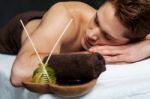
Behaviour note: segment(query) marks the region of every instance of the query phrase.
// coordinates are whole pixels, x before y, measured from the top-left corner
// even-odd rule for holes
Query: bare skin
[[[106,59],[106,61],[110,62],[112,61],[108,61],[106,56],[109,56],[110,53],[106,55],[106,54],[102,53],[100,48],[102,47],[111,46],[121,46],[127,43],[128,39],[124,38],[123,35],[127,30],[119,21],[114,15],[115,10],[113,6],[108,2],[106,3],[97,11],[93,8],[86,4],[79,2],[62,2],[56,4],[49,9],[45,14],[42,19],[34,20],[30,21],[26,26],[27,29],[42,59],[46,56],[48,56],[48,55],[56,41],[69,21],[72,19],[74,20],[65,33],[65,34],[55,49],[54,54],[64,53],[69,52],[76,52],[86,50],[88,50],[92,52],[98,52],[102,54]],[[27,77],[32,75],[33,70],[38,66],[39,62],[37,57],[24,31],[23,30],[22,35],[22,47],[17,56],[12,68],[11,77],[11,81],[12,85],[17,86],[22,86],[22,80]],[[116,53],[114,52],[116,55],[117,51],[116,49]]]

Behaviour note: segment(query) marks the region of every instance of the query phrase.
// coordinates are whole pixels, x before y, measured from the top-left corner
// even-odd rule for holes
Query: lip
[[[87,32],[86,32],[82,40],[82,44],[83,48],[87,50],[93,46],[89,41],[87,34]]]
[[[90,47],[89,46],[85,40],[85,38],[83,38],[81,42],[82,46],[85,50],[88,50]]]
[[[87,37],[86,36],[85,41],[86,44],[89,48],[93,46],[89,41]]]
[[[88,38],[84,38],[83,42],[86,49],[88,49],[92,47],[94,45],[91,45],[87,39]]]

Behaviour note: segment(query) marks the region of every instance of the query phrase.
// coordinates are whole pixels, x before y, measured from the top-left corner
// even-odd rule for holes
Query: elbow
[[[28,72],[26,71],[29,71],[24,68],[20,67],[20,65],[13,65],[11,72],[10,80],[11,84],[15,87],[22,87],[22,81],[28,76]]]
[[[13,66],[11,72],[10,80],[11,84],[15,87],[21,87],[24,85],[22,83],[24,79],[25,79],[32,76],[33,68],[29,66],[24,65],[22,64],[23,65],[17,64]]]
[[[15,87],[21,87],[22,85],[22,79],[21,81],[22,78],[20,72],[19,73],[16,69],[15,71],[13,70],[12,69],[10,80],[11,84]]]

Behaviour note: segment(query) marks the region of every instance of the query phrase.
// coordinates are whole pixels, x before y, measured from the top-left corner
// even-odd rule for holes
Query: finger
[[[124,55],[118,55],[116,56],[103,56],[107,64],[108,63],[115,63],[126,62],[125,57],[122,56]]]
[[[121,49],[121,45],[120,47],[118,46],[95,46],[91,48],[90,47],[89,52],[96,52],[106,55],[115,55],[120,54],[124,51],[122,47]]]
[[[104,49],[111,50],[120,50],[124,49],[124,46],[108,46],[104,45],[106,46],[94,46],[89,49],[90,50],[98,50],[96,49],[102,50],[106,50]]]
[[[105,56],[107,56],[110,55],[108,56],[120,55],[122,54],[122,51],[120,50],[103,50],[98,53],[100,53]]]
[[[107,55],[120,55],[124,52],[121,50],[114,49],[116,50],[114,50],[102,49],[97,48],[97,49],[90,50],[90,52],[96,52],[106,56]]]

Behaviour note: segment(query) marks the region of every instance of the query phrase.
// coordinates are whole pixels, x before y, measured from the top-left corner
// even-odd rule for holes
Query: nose
[[[95,43],[100,37],[99,38],[100,34],[100,30],[97,28],[91,28],[93,29],[89,29],[87,34],[87,38],[89,42],[90,40],[90,43]]]
[[[96,28],[89,29],[87,33],[87,40],[89,44],[93,46],[98,45],[107,45],[107,41],[104,39],[103,38],[102,33],[101,35],[101,30],[100,29],[95,27]]]

